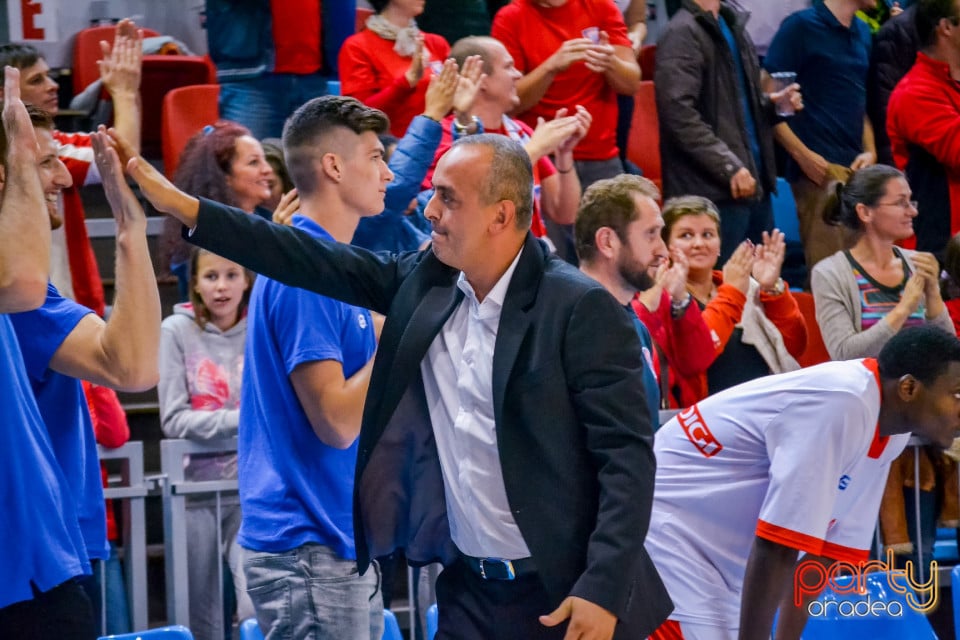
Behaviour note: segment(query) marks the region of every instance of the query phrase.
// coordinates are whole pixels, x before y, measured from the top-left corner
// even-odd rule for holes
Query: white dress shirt
[[[529,550],[512,515],[507,499],[498,450],[492,391],[492,368],[494,351],[504,298],[520,257],[520,253],[482,302],[478,301],[473,289],[461,272],[457,285],[466,295],[433,341],[421,363],[425,392],[442,470],[451,536],[458,549],[466,555],[483,558],[492,557],[513,560],[529,557]]]

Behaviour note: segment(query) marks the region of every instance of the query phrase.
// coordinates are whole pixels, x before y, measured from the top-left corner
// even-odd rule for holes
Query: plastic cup
[[[776,72],[771,74],[774,84],[774,92],[780,92],[796,82],[796,72]],[[775,106],[777,115],[781,117],[787,117],[795,115],[795,110],[789,95],[787,95],[778,100]]]
[[[588,39],[594,44],[599,44],[600,40],[600,32],[599,28],[595,26],[591,26],[586,28],[582,30],[582,36],[587,39]]]

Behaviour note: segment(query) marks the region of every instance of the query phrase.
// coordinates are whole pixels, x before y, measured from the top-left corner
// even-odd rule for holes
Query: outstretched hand
[[[752,269],[752,276],[760,286],[761,290],[769,290],[774,288],[781,275],[781,271],[785,255],[785,235],[777,229],[769,233],[764,231],[762,235],[762,244],[757,246],[754,251],[754,261]]]
[[[450,58],[444,61],[441,72],[432,76],[425,94],[425,102],[424,115],[432,120],[439,121],[443,120],[453,107],[455,95],[458,87],[459,79],[457,64],[454,59]]]
[[[143,43],[143,33],[131,19],[124,19],[118,24],[113,45],[105,41],[100,41],[100,46],[103,58],[98,63],[101,79],[110,94],[116,96],[122,92],[136,94],[139,90],[142,73]]]
[[[95,161],[102,180],[103,188],[120,232],[132,225],[141,224],[145,229],[146,223],[146,216],[139,202],[127,183],[121,162],[116,150],[107,134],[106,128],[102,124],[92,136]]]
[[[453,103],[454,112],[469,114],[472,110],[482,82],[487,77],[483,70],[483,63],[479,55],[474,55],[466,58],[460,72]]]
[[[7,139],[7,159],[19,155],[27,162],[35,164],[39,156],[39,146],[32,122],[25,106],[21,99],[20,84],[20,70],[7,65],[5,69],[2,119],[4,129]]]
[[[569,619],[569,624],[563,640],[610,640],[613,636],[617,620],[616,616],[600,606],[582,598],[574,596],[569,596],[561,602],[559,607],[548,615],[540,616],[539,620],[544,626],[553,627]]]
[[[181,191],[167,180],[165,176],[138,154],[128,141],[124,139],[113,127],[106,131],[111,146],[117,154],[120,162],[125,168],[127,174],[137,182],[143,195],[159,211],[173,216],[189,227],[195,226],[199,209],[199,200]]]

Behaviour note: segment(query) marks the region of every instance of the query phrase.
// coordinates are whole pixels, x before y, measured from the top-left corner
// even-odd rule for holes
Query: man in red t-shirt
[[[640,73],[621,13],[611,0],[515,0],[498,12],[494,20],[491,35],[503,43],[523,75],[517,86],[520,102],[516,110],[522,120],[533,127],[539,117],[550,118],[559,109],[583,105],[599,125],[592,128],[574,151],[577,172],[584,189],[597,179],[613,177],[623,171],[616,143],[617,93],[633,95],[639,87]]]
[[[436,151],[433,165],[426,176],[424,188],[429,188],[434,166],[458,137],[480,132],[506,135],[521,143],[528,152],[534,168],[534,216],[531,229],[536,236],[543,237],[546,232],[542,220],[543,216],[558,224],[573,224],[581,193],[580,182],[575,171],[573,150],[590,129],[591,115],[579,105],[567,116],[565,111],[548,121],[539,122],[535,130],[524,123],[506,116],[518,105],[517,81],[521,75],[503,44],[490,37],[468,37],[457,42],[449,54],[462,67],[469,56],[480,56],[485,76],[481,81],[471,104],[455,104],[453,113],[442,122],[443,130],[441,142]]]

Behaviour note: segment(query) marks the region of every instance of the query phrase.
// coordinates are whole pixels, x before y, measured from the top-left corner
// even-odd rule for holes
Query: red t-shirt
[[[370,106],[384,111],[390,119],[390,130],[393,135],[402,138],[412,118],[423,112],[425,105],[425,95],[432,73],[428,64],[419,83],[412,89],[404,76],[411,63],[411,57],[401,57],[394,49],[395,42],[383,38],[368,29],[347,38],[340,51],[338,68],[340,73],[342,95],[353,96]],[[448,56],[451,48],[442,36],[424,33],[424,49],[429,52],[431,61],[444,61]]]
[[[272,30],[275,52],[274,72],[279,73],[310,74],[319,71],[322,64],[322,3],[317,0],[285,0],[281,2],[271,2]]]
[[[541,181],[557,173],[556,168],[548,157],[544,156],[536,164],[533,171],[534,185],[534,207],[531,230],[537,238],[546,236],[546,228],[543,223],[540,205]],[[441,141],[436,150],[433,162],[428,170],[422,185],[423,190],[432,189],[432,176],[439,160],[449,149],[453,143],[452,128],[452,123],[455,116],[451,114],[445,118],[442,124],[442,136]],[[517,129],[513,137],[523,145],[533,132],[529,126],[522,122],[504,117]],[[487,129],[483,132],[492,134],[511,135],[508,131],[502,127],[498,129]]]
[[[623,17],[612,0],[569,0],[560,7],[542,7],[529,0],[515,0],[498,12],[493,23],[491,35],[502,42],[514,59],[516,67],[525,74],[530,73],[548,59],[567,40],[583,37],[582,31],[591,26],[607,32],[611,45],[631,47]],[[566,107],[572,112],[577,103],[584,106],[593,117],[593,123],[586,136],[573,151],[576,160],[607,160],[617,155],[616,128],[618,113],[616,94],[602,75],[591,71],[581,62],[572,65],[565,71],[556,75],[545,95],[537,105],[519,116],[527,124],[535,127],[538,117],[553,119],[557,110]]]

